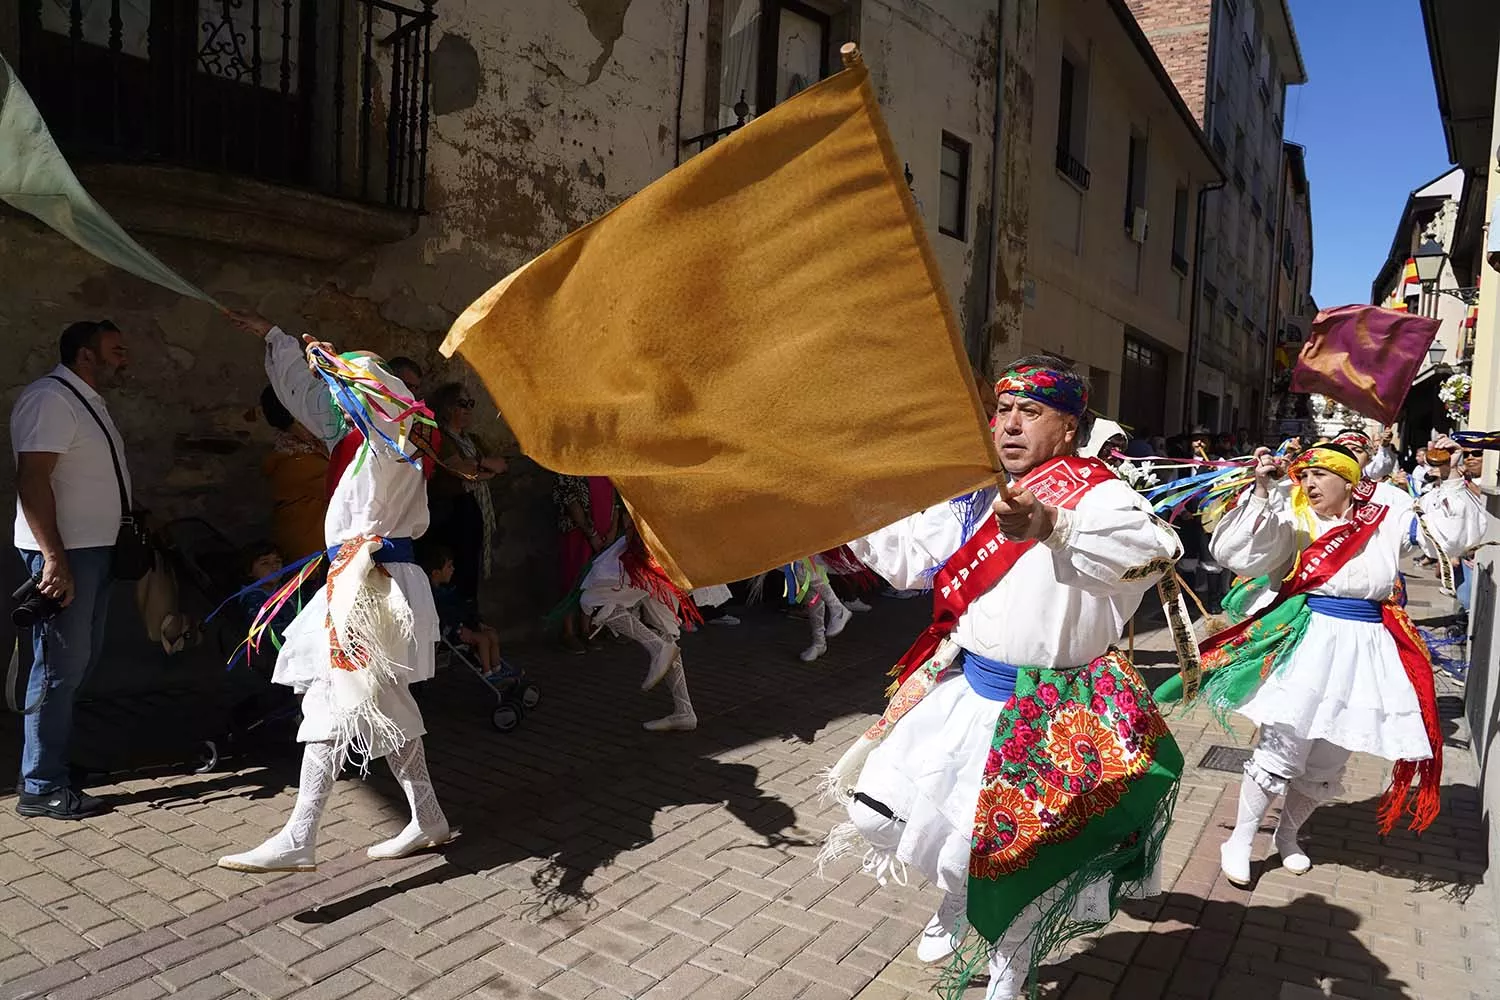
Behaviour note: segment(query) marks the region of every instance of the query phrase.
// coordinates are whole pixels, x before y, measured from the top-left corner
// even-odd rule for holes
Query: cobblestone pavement
[[[926,603],[885,601],[857,620],[815,667],[798,663],[805,624],[754,612],[737,628],[706,628],[683,643],[700,728],[695,734],[645,734],[638,723],[667,711],[664,692],[639,693],[644,656],[619,646],[574,658],[544,650],[519,651],[543,691],[543,702],[518,731],[503,736],[489,727],[490,693],[465,673],[444,671],[424,695],[431,771],[448,814],[465,832],[440,855],[371,863],[362,851],[406,822],[405,802],[384,768],[340,781],[324,825],[318,873],[248,877],[212,867],[218,854],[256,844],[283,823],[295,792],[296,752],[288,736],[269,732],[205,775],[166,763],[93,786],[117,804],[114,813],[81,823],[22,820],[0,802],[0,998],[359,998],[821,998],[929,996],[933,975],[911,962],[908,946],[936,901],[931,888],[877,888],[848,861],[820,881],[812,859],[837,813],[818,798],[820,775],[881,708],[885,668],[922,625]],[[1497,938],[1483,876],[1483,833],[1468,750],[1449,750],[1444,817],[1420,842],[1405,832],[1379,843],[1370,817],[1384,775],[1379,761],[1357,761],[1347,801],[1317,812],[1309,827],[1317,869],[1300,880],[1269,871],[1249,894],[1219,882],[1212,848],[1233,811],[1233,774],[1191,768],[1168,849],[1168,893],[1131,911],[1042,975],[1044,995],[1074,997],[1271,997],[1299,987],[1351,997],[1495,997]],[[193,759],[196,737],[213,732],[227,698],[222,674],[154,681],[152,695],[101,699],[80,709],[80,757],[119,765]],[[1233,741],[1195,712],[1173,722],[1191,765],[1213,744]],[[13,717],[0,726],[0,759],[14,764],[19,737]],[[1141,664],[1165,661],[1157,637],[1142,635]]]

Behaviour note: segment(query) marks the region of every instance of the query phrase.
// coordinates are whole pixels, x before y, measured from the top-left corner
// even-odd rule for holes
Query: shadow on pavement
[[[1041,968],[1039,975],[1043,996],[1091,995],[1087,988],[1118,980],[1117,997],[1193,996],[1221,1000],[1274,1000],[1288,983],[1334,994],[1394,1000],[1407,992],[1406,984],[1353,933],[1363,923],[1361,915],[1311,892],[1280,906],[1254,905],[1171,892],[1152,899],[1127,902],[1123,910],[1138,920],[1153,922],[1149,930],[1106,932],[1065,961]]]

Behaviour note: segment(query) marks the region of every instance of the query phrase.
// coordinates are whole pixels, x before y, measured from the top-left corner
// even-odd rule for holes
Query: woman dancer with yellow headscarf
[[[1412,829],[1424,829],[1437,814],[1442,745],[1428,654],[1404,613],[1392,600],[1403,546],[1408,545],[1416,510],[1395,508],[1361,476],[1360,463],[1346,447],[1325,444],[1302,453],[1287,470],[1293,483],[1289,504],[1272,504],[1271,493],[1277,466],[1267,449],[1258,450],[1254,493],[1221,520],[1210,543],[1214,557],[1239,575],[1275,580],[1250,607],[1248,619],[1203,642],[1204,695],[1222,718],[1234,710],[1261,726],[1261,740],[1245,769],[1236,827],[1221,849],[1222,870],[1232,884],[1248,885],[1254,837],[1276,794],[1286,796],[1274,840],[1284,868],[1301,875],[1312,863],[1297,842],[1298,831],[1316,807],[1342,793],[1341,779],[1351,752],[1365,752],[1396,762],[1392,783],[1379,807],[1379,827],[1386,833],[1410,807]],[[1420,502],[1427,531],[1420,533],[1424,547],[1457,554],[1476,543],[1485,529],[1485,513],[1455,478]],[[1156,693],[1158,701],[1180,698],[1181,687],[1173,680]],[[1412,778],[1418,779],[1415,800],[1410,802]]]

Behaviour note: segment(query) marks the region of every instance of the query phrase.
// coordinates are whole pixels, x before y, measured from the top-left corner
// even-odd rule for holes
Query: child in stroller
[[[242,571],[247,585],[253,585],[263,581],[267,582],[243,592],[239,598],[242,613],[247,625],[254,622],[267,601],[283,582],[280,575],[284,565],[282,555],[269,540],[261,540],[248,545],[242,553]],[[276,642],[298,612],[299,602],[289,601],[279,609],[269,625]]]
[[[429,577],[440,627],[441,643],[473,672],[495,690],[500,703],[493,715],[494,726],[505,733],[520,723],[524,710],[534,708],[540,698],[540,692],[527,678],[524,671],[508,663],[501,655],[498,634],[495,629],[478,618],[477,609],[464,601],[452,583],[454,564],[451,552],[444,546],[434,543],[419,543],[417,547],[418,563]]]

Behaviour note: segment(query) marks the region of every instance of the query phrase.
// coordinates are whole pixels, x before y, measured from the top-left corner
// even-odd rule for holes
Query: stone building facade
[[[231,7],[209,0],[177,6],[125,0],[119,30],[110,24],[108,0],[84,0],[76,25],[71,3],[0,7],[0,49],[32,93],[86,185],[149,249],[230,307],[256,310],[293,331],[314,333],[341,346],[411,356],[428,366],[427,385],[468,376],[459,362],[444,363],[435,351],[453,318],[494,281],[693,155],[736,121],[740,94],[753,115],[838,68],[837,47],[851,38],[861,42],[976,362],[983,361],[999,298],[1009,293],[988,278],[998,257],[995,160],[997,4],[963,2],[941,12],[915,0],[605,0],[369,3],[253,0]],[[272,435],[252,412],[264,381],[259,348],[210,309],[114,271],[28,218],[0,214],[0,291],[5,415],[20,388],[55,364],[56,336],[74,319],[108,317],[125,329],[133,359],[129,383],[111,398],[143,503],[165,518],[202,516],[238,543],[263,533],[269,502],[257,472]],[[551,475],[524,459],[488,400],[475,425],[512,464],[495,485],[499,521],[492,612],[510,630],[529,628],[555,596]],[[7,464],[2,491],[13,497],[12,471]]]

